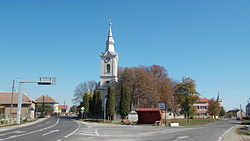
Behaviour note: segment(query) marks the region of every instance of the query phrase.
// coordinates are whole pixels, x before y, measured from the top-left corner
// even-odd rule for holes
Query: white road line
[[[184,139],[189,138],[189,136],[179,136],[181,137],[176,137],[178,138],[172,141],[178,141]]]
[[[56,123],[48,127],[37,130],[22,134],[8,137],[9,138],[1,139],[0,140],[1,141],[2,141],[10,139],[19,137],[27,135],[41,131],[43,131],[53,127],[57,125],[58,124],[60,119],[58,119]]]
[[[231,127],[231,128],[226,131],[219,137],[218,141],[222,141],[222,140],[226,133],[228,133],[234,126]]]
[[[78,123],[78,128],[71,133],[63,137],[66,138],[67,138],[73,134],[77,131],[78,131],[80,127],[80,123],[73,120],[74,122]]]
[[[0,134],[0,136],[4,136],[10,134],[15,133],[19,134],[17,133],[25,133],[27,131],[12,131],[14,132],[3,133],[5,134]]]
[[[55,132],[59,132],[59,130],[52,130],[52,131],[42,134],[42,136],[45,136]]]
[[[98,132],[98,129],[95,129],[95,132],[96,136],[100,136]]]

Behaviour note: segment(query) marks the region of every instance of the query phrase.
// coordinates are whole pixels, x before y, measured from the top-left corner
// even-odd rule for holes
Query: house
[[[44,95],[42,96],[41,96],[35,100],[37,104],[44,105],[42,104],[47,105],[48,105],[52,106],[54,110],[53,109],[53,113],[58,113],[58,104],[60,104],[51,97],[47,95],[46,96]]]
[[[58,113],[62,116],[64,116],[66,113],[68,109],[68,105],[58,105]]]
[[[18,93],[16,92],[0,92],[0,118],[2,118],[10,122],[16,121],[17,108],[18,102]],[[24,93],[22,95],[22,103],[21,116],[21,120],[27,120],[25,119],[32,120],[35,118],[34,110],[35,112],[35,101],[33,100]]]
[[[193,105],[195,106],[197,110],[196,113],[197,113],[196,118],[207,118],[209,117],[208,110],[209,102],[208,104],[209,100],[210,99],[204,98],[199,98],[198,101]]]

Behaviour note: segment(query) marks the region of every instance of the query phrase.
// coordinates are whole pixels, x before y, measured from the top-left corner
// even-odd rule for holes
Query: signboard
[[[159,109],[164,110],[166,109],[166,104],[162,102],[160,103],[158,103],[158,107]]]
[[[85,110],[85,108],[83,107],[81,107],[81,110]]]
[[[38,83],[38,85],[55,85],[56,83],[56,78],[52,77],[40,77]]]
[[[82,113],[84,113],[84,110],[79,111]]]

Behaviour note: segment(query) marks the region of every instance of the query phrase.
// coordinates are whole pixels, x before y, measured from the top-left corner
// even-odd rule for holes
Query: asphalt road
[[[41,122],[30,125],[29,126],[21,127],[0,132],[0,141],[59,141],[64,139],[68,137],[74,133],[80,126],[80,124],[71,119],[67,118],[59,117],[61,118],[49,118]]]
[[[218,122],[213,124],[200,126],[190,127],[163,127],[141,126],[135,126],[103,124],[89,123],[85,123],[66,118],[50,118],[38,123],[33,124],[28,126],[22,127],[0,132],[0,141],[63,141],[126,141],[220,141],[219,138],[229,129],[233,126],[232,121],[228,120]]]
[[[99,124],[81,123],[79,130],[71,136],[65,139],[65,141],[218,141],[221,135],[233,126],[232,121],[226,120],[228,121],[221,121],[213,124],[201,126],[189,127],[163,127],[141,126],[129,126],[111,125]]]

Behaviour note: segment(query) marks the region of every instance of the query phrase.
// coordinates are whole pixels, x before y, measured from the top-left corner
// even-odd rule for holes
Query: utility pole
[[[43,108],[42,117],[44,117],[45,113],[44,115],[45,111],[45,106],[44,102],[45,100],[45,96],[43,94],[43,105],[42,103]]]
[[[14,89],[15,85],[14,87],[15,83],[15,80],[13,80],[12,87],[11,101],[10,110],[10,123],[12,123],[12,115],[13,103],[13,99]]]

